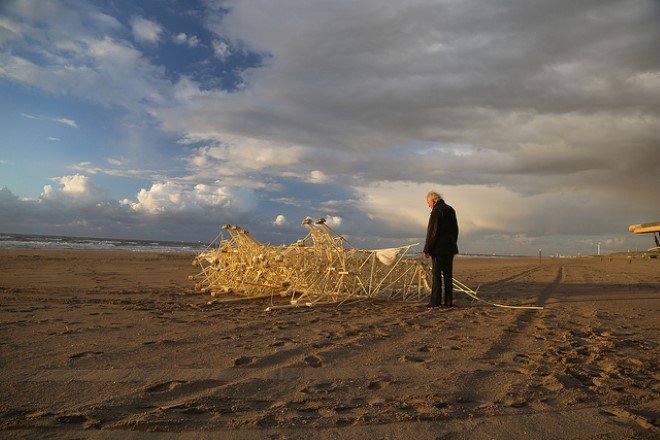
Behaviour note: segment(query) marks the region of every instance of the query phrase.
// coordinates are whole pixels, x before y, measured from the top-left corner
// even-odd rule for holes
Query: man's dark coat
[[[454,209],[442,200],[438,200],[432,210],[429,220],[424,251],[432,256],[449,255],[453,255],[458,254],[457,242],[459,233],[456,215]]]

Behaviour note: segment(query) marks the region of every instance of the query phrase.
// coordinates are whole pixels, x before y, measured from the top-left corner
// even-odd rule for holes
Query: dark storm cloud
[[[605,194],[591,213],[608,211],[607,199],[626,199],[629,211],[641,216],[655,215],[648,201],[660,199],[660,130],[660,51],[656,50],[660,35],[660,9],[656,1],[512,1],[312,2],[222,2],[229,11],[214,23],[212,30],[257,52],[270,54],[262,66],[244,72],[245,89],[234,94],[203,95],[182,104],[165,117],[167,127],[183,131],[228,134],[308,147],[316,151],[302,163],[353,186],[385,181],[437,182],[442,185],[475,184],[501,187],[523,195],[561,194],[569,205],[581,206],[575,192]],[[558,220],[558,229],[583,221],[583,213],[568,214]],[[452,150],[455,145],[468,147],[464,153]]]
[[[495,109],[498,116],[512,112],[553,113],[611,111],[637,109],[657,115],[660,104],[644,90],[644,73],[657,73],[660,57],[655,47],[660,35],[658,10],[652,3],[640,1],[592,2],[537,1],[503,2],[411,2],[401,3],[365,2],[332,2],[318,3],[288,1],[274,4],[261,2],[226,2],[231,9],[216,30],[253,48],[273,55],[263,68],[250,70],[244,75],[252,99],[237,110],[235,122],[247,132],[258,133],[257,122],[272,138],[288,126],[287,140],[307,144],[361,148],[353,141],[361,139],[376,145],[400,145],[407,139],[455,141],[450,135],[494,120],[492,115],[482,109]]]

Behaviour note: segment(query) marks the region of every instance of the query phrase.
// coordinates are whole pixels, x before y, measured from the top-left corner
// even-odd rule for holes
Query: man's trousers
[[[432,273],[433,277],[430,304],[437,305],[452,306],[453,302],[453,264],[454,254],[442,254],[432,257]],[[443,279],[444,281],[444,297],[442,296],[442,290]]]

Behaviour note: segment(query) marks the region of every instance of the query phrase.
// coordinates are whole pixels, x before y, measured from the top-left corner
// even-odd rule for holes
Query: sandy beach
[[[373,303],[266,311],[269,299],[209,305],[210,296],[196,293],[187,276],[193,274],[192,255],[102,251],[58,251],[0,250],[0,426],[2,438],[142,438],[146,437],[199,438],[518,438],[651,439],[660,436],[660,260],[613,258],[539,259],[456,259],[455,276],[490,300],[511,305],[530,304],[545,306],[542,311],[495,308],[458,294],[453,309],[426,309],[423,304]]]

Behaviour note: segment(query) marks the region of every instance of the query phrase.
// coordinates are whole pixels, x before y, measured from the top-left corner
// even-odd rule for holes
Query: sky
[[[0,0],[0,232],[211,242],[223,224],[240,224],[261,242],[290,243],[305,236],[302,219],[324,217],[330,226],[356,245],[375,249],[424,241],[429,212],[424,196],[434,189],[458,212],[461,253],[570,255],[609,252],[651,248],[652,238],[628,233],[629,224],[660,221],[660,2],[649,0],[489,0],[329,1],[275,0]]]

